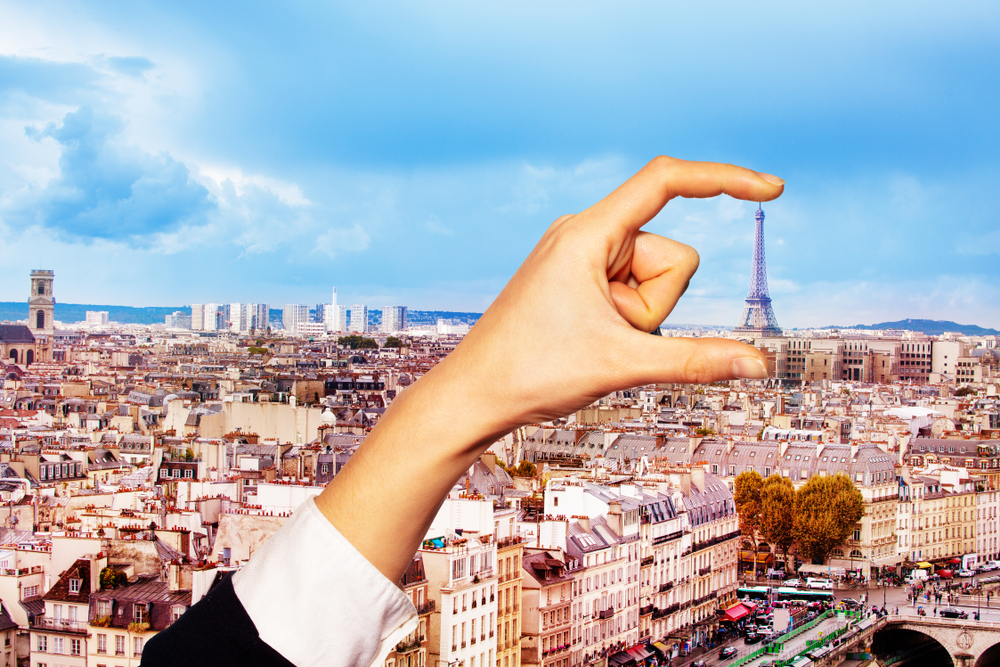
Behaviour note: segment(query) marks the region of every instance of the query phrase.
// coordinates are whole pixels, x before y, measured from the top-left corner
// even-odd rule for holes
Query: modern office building
[[[350,310],[350,320],[348,330],[355,333],[366,333],[368,330],[368,310],[366,305],[358,304],[354,304]]]
[[[299,324],[309,322],[309,307],[304,304],[285,304],[283,309],[282,320],[283,328],[289,333],[295,333]]]
[[[382,323],[381,328],[384,333],[393,333],[405,331],[407,327],[407,307],[403,306],[384,306],[382,313]]]

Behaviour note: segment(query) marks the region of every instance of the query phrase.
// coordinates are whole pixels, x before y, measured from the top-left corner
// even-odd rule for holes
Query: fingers
[[[636,236],[627,282],[612,280],[609,284],[610,293],[619,314],[634,327],[643,331],[651,331],[660,325],[673,309],[697,269],[699,262],[698,253],[691,247],[673,240],[653,234],[641,232]]]
[[[637,386],[645,384],[668,382],[690,384],[698,384],[739,378],[746,379],[764,379],[768,377],[766,358],[759,350],[738,341],[710,338],[666,338],[656,337],[633,330],[624,330],[626,340],[622,349],[628,349],[629,353],[618,366],[622,376],[622,386]]]
[[[599,224],[609,224],[618,229],[637,230],[654,217],[670,199],[677,197],[702,198],[726,194],[738,199],[762,202],[777,198],[783,191],[784,181],[768,174],[761,174],[745,168],[721,163],[686,161],[662,156],[656,158],[608,196],[579,216]]]

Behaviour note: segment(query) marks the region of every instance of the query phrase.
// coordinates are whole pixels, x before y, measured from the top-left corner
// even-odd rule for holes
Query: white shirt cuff
[[[308,499],[294,514],[286,524],[255,553],[248,564],[232,577],[235,592],[256,627],[261,639],[298,667],[317,666],[331,667],[382,664],[395,645],[416,629],[418,621],[416,611],[408,596],[376,569],[319,511],[313,499]]]

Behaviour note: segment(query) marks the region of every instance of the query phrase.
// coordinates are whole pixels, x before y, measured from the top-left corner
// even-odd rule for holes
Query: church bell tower
[[[50,336],[54,334],[54,307],[55,301],[53,294],[54,270],[32,270],[31,275],[31,292],[28,300],[29,310],[28,326],[34,336]]]

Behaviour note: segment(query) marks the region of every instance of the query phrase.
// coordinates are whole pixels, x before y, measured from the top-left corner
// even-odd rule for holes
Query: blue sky
[[[0,301],[25,299],[31,268],[55,269],[57,298],[65,302],[153,305],[243,301],[316,304],[337,285],[342,302],[480,311],[488,305],[552,219],[592,204],[658,153],[741,164],[786,178],[786,195],[765,207],[770,288],[780,325],[802,327],[931,317],[1000,328],[1000,227],[995,199],[1000,168],[1000,6],[995,3],[659,3],[184,3],[12,3],[0,13]],[[755,205],[720,199],[672,202],[647,228],[694,245],[702,255],[702,267],[670,322],[734,325],[749,282]]]

